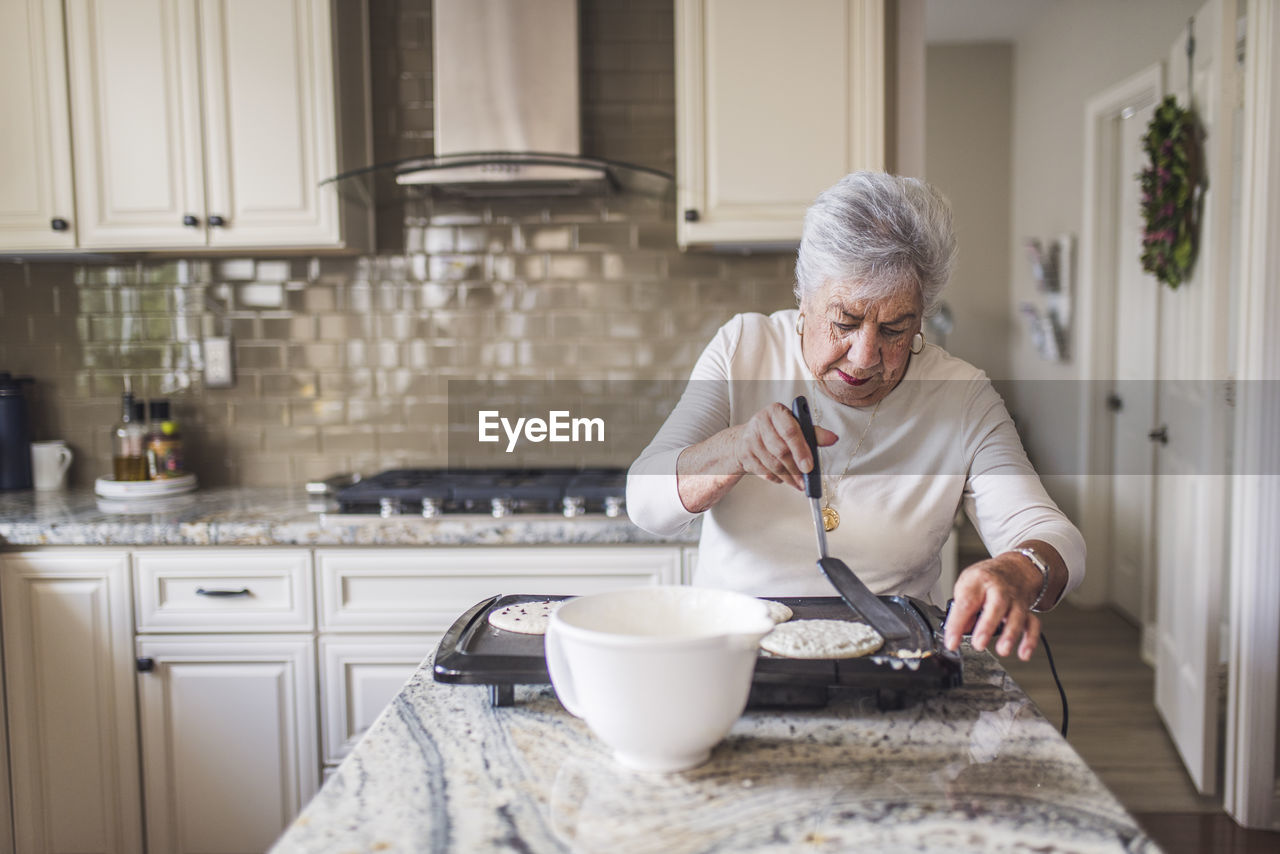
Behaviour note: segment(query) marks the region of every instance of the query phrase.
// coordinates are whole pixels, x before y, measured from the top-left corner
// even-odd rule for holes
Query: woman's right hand
[[[803,474],[813,469],[813,459],[799,424],[790,410],[780,403],[773,403],[760,410],[745,423],[737,427],[733,442],[734,453],[741,473],[759,475],[774,483],[786,482],[803,491]],[[819,447],[830,446],[837,441],[838,435],[815,424],[815,433]]]

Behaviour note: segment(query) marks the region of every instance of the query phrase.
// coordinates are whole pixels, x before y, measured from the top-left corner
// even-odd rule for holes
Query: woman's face
[[[805,362],[828,396],[841,403],[858,407],[875,405],[895,387],[904,375],[911,355],[911,340],[921,328],[924,308],[917,287],[905,286],[891,297],[872,301],[853,299],[853,288],[837,282],[829,282],[802,301],[803,321],[802,351]]]

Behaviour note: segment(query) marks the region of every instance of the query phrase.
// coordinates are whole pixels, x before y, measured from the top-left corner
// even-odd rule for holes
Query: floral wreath
[[[1168,96],[1158,106],[1143,138],[1144,147],[1150,163],[1138,176],[1142,192],[1141,207],[1144,224],[1141,258],[1143,268],[1174,289],[1188,278],[1197,256],[1204,191],[1207,187],[1203,171],[1202,129],[1194,111],[1179,106],[1173,96]]]

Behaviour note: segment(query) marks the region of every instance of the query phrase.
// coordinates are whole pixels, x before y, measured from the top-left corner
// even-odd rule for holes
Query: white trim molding
[[[1280,534],[1274,523],[1280,516],[1280,446],[1275,439],[1275,426],[1280,418],[1280,337],[1280,214],[1280,88],[1280,8],[1271,0],[1248,0],[1244,86],[1243,192],[1241,270],[1242,285],[1237,317],[1238,408],[1235,429],[1236,464],[1232,498],[1229,687],[1226,744],[1224,808],[1241,826],[1280,829],[1280,806],[1277,802],[1277,684],[1280,676]]]
[[[1079,341],[1084,389],[1079,425],[1081,470],[1077,486],[1082,531],[1090,555],[1101,556],[1109,553],[1111,515],[1109,477],[1104,474],[1111,465],[1111,419],[1105,403],[1106,382],[1115,377],[1115,291],[1108,280],[1110,259],[1115,255],[1116,224],[1097,213],[1114,209],[1117,190],[1110,144],[1112,123],[1130,111],[1159,103],[1164,93],[1162,64],[1158,62],[1087,101],[1085,108],[1085,179],[1082,234],[1079,249]],[[1074,595],[1076,601],[1093,606],[1105,603],[1108,579],[1105,572],[1090,572]]]

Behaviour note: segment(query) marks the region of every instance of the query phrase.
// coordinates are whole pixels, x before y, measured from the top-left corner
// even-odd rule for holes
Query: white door
[[[0,596],[12,786],[15,850],[27,854],[64,852],[80,854],[132,854],[142,849],[142,814],[131,642],[132,635],[127,558],[124,552],[94,556],[39,553],[0,555]]]
[[[192,0],[67,0],[68,60],[79,237],[82,248],[148,248],[204,245],[204,201],[195,10]]]
[[[175,852],[213,852],[235,854],[266,851],[318,787],[319,769],[316,743],[315,656],[311,636],[205,636],[142,637],[137,640],[138,658],[151,660],[151,669],[138,675],[148,854]]]
[[[0,177],[0,251],[19,249],[67,249],[75,247],[70,135],[67,112],[67,88],[62,11],[60,0],[11,0],[0,4],[0,100],[0,162],[6,165]]]
[[[338,172],[333,61],[329,0],[203,0],[199,3],[210,246],[291,245],[334,245],[340,241],[337,192],[332,186],[320,188],[320,181]]]
[[[1227,325],[1230,305],[1230,217],[1232,198],[1232,98],[1227,96],[1227,68],[1234,58],[1235,4],[1211,0],[1196,14],[1193,99],[1206,130],[1207,191],[1199,255],[1191,278],[1174,291],[1162,288],[1159,333],[1160,392],[1156,419],[1167,429],[1167,444],[1157,447],[1157,488],[1159,495],[1156,548],[1158,582],[1157,605],[1156,705],[1197,789],[1211,794],[1217,786],[1217,756],[1221,598],[1227,560],[1226,537],[1228,518],[1227,438],[1230,426],[1223,385],[1228,371]],[[1186,104],[1188,76],[1185,39],[1179,39],[1172,49],[1166,87]]]
[[[1154,623],[1152,574],[1154,513],[1154,448],[1148,434],[1155,427],[1157,330],[1159,311],[1159,286],[1154,277],[1142,270],[1138,249],[1141,245],[1141,218],[1138,182],[1131,178],[1146,165],[1141,140],[1157,105],[1146,91],[1111,120],[1110,136],[1112,177],[1117,191],[1108,220],[1116,225],[1116,238],[1109,261],[1109,281],[1115,292],[1115,382],[1108,401],[1112,412],[1111,509],[1111,526],[1108,600],[1143,629]]]

